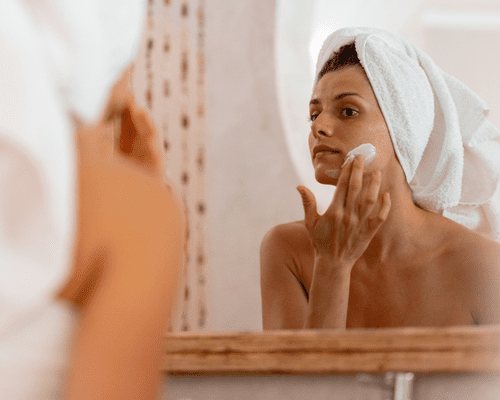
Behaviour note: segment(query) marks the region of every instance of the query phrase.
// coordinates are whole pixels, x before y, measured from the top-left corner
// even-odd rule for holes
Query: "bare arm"
[[[282,226],[276,226],[267,233],[262,242],[260,252],[262,310],[263,330],[284,329],[303,329],[308,303],[306,290],[300,281],[297,268],[298,260],[290,243],[286,238],[286,228]]]
[[[314,273],[310,291],[310,296],[304,326],[307,329],[321,328],[340,329],[345,329],[347,316],[350,284],[350,277],[352,266],[348,265],[342,266],[334,259],[328,256],[322,255],[315,256],[314,267]]]
[[[317,214],[315,197],[306,187],[299,187],[303,202],[305,213],[304,223],[314,250],[314,270],[307,304],[304,303],[304,295],[300,296],[300,283],[294,272],[290,254],[294,250],[278,238],[265,238],[261,252],[261,266],[264,328],[271,326],[275,328],[313,328],[346,329],[351,271],[356,261],[361,257],[378,229],[386,219],[390,208],[390,199],[387,193],[382,197],[380,209],[376,210],[380,184],[380,173],[373,173],[370,182],[363,192],[363,157],[358,155],[354,162],[348,162],[342,170],[332,203],[323,215]],[[377,211],[373,217],[371,211]]]
[[[343,276],[331,276],[338,273],[340,269],[332,267],[336,261],[320,256],[314,258],[314,274],[309,295],[299,275],[300,256],[296,253],[301,252],[300,245],[291,236],[302,236],[296,229],[281,224],[270,230],[263,239],[261,246],[260,258],[263,328],[267,330],[272,329],[306,329],[319,327],[340,328],[345,328],[350,278],[350,271]]]

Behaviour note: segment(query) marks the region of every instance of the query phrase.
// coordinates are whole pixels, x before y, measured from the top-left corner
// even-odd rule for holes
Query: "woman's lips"
[[[315,158],[322,158],[326,157],[328,158],[334,156],[338,156],[340,153],[338,151],[328,150],[321,150],[315,153]]]
[[[330,155],[335,155],[339,154],[338,152],[326,151],[321,151],[317,153],[316,152],[316,156],[320,156],[327,155],[332,156]]]
[[[341,153],[337,150],[331,147],[324,145],[318,145],[314,147],[312,153],[314,157],[315,157],[321,154],[321,155],[326,154],[337,154]]]

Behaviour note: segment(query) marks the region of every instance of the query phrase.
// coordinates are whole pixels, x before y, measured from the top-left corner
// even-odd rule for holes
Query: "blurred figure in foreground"
[[[171,309],[178,269],[182,261],[183,222],[178,201],[162,181],[163,162],[152,122],[135,103],[130,86],[130,63],[137,49],[144,16],[145,1],[57,1],[4,0],[0,5],[0,206],[0,397],[8,399],[154,399],[158,390],[162,335]],[[116,121],[120,121],[120,136],[114,153],[97,148],[103,137],[112,138]]]

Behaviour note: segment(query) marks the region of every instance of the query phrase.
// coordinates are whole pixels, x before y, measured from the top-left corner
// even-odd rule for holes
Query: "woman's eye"
[[[318,115],[319,114],[313,114],[309,116],[309,118],[310,122],[314,122]]]
[[[341,112],[342,116],[347,117],[352,117],[359,113],[358,112],[358,111],[354,109],[347,107],[346,108],[342,108]]]

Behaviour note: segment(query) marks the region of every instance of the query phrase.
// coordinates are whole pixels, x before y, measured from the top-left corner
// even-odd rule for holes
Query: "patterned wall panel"
[[[167,180],[182,198],[187,221],[186,244],[184,251],[185,262],[183,267],[181,285],[178,302],[169,330],[176,331],[192,331],[201,330],[205,327],[207,315],[206,296],[206,270],[207,266],[206,243],[205,153],[207,133],[206,112],[205,39],[205,23],[204,0],[149,0],[145,26],[141,46],[135,61],[134,74],[134,91],[138,102],[149,110],[160,134],[166,159],[166,174]]]

